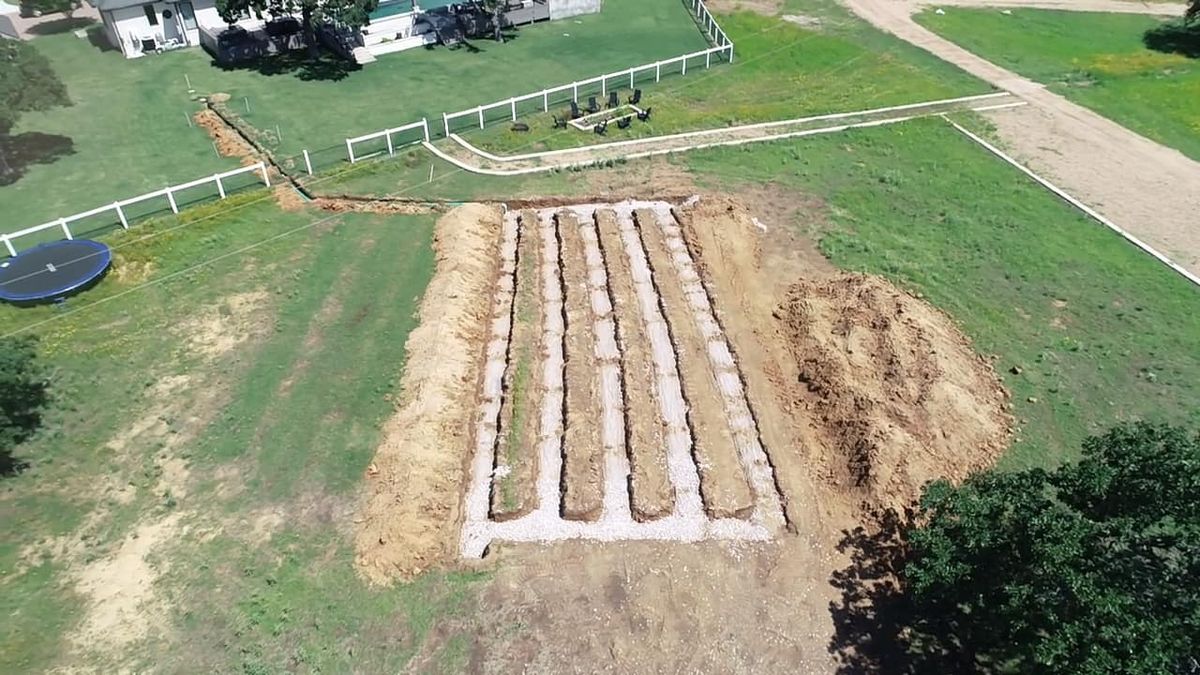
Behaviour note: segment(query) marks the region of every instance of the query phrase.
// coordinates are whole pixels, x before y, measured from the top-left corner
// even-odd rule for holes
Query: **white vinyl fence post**
[[[511,120],[515,122],[517,118],[516,107],[515,102],[515,98],[510,98]]]
[[[578,83],[573,81],[572,86],[572,100],[578,103]]]
[[[0,237],[8,251],[10,256],[16,257],[17,253],[10,240],[6,234]]]
[[[629,71],[630,83],[630,89],[634,89],[635,79],[635,69],[631,68]]]
[[[601,97],[605,97],[607,94],[606,83],[607,75],[602,75],[601,80],[602,88],[601,93]]]
[[[427,118],[422,118],[422,127],[423,131],[424,141],[428,143],[430,139]]]
[[[303,155],[307,172],[309,176],[313,175],[313,171],[310,158],[309,153],[306,148],[303,151]]]
[[[169,186],[165,191],[168,201],[173,213],[178,214],[179,210],[176,201],[174,197],[173,192]]]
[[[394,155],[394,147],[392,138],[389,130],[385,135],[386,140],[388,149],[389,156]]]
[[[73,239],[72,235],[68,227],[67,222],[65,218],[60,218],[58,222],[66,238],[69,240]]]
[[[445,133],[446,136],[449,136],[450,133],[448,121],[448,117],[446,113],[443,113],[443,118]]]
[[[687,57],[685,56],[682,60],[681,75],[686,75],[687,69]]]
[[[548,113],[548,91],[544,89],[542,93],[543,99],[543,111]]]
[[[122,227],[127,230],[129,228],[129,224],[125,214],[121,206],[119,201],[113,203],[113,207],[117,214],[121,223]]]
[[[655,81],[656,83],[660,82],[661,76],[661,62],[655,62]]]
[[[225,199],[226,195],[220,174],[214,174],[214,179],[218,188],[219,195],[221,199]]]
[[[711,51],[707,51],[706,54],[706,60],[705,67],[706,69],[710,68],[711,62]]]
[[[260,162],[258,167],[262,174],[262,176],[265,186],[270,187],[271,185],[267,168],[265,162]]]
[[[346,139],[346,146],[348,154],[349,160],[352,164],[356,162],[355,158],[352,145],[350,139]]]
[[[732,64],[734,61],[734,46],[731,41],[728,45],[728,62]]]
[[[483,107],[479,106],[477,109],[478,114],[479,128],[482,129],[484,128],[484,120]]]

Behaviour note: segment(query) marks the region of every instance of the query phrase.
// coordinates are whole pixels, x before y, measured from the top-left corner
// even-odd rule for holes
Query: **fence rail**
[[[69,224],[88,218],[110,212],[114,213],[123,229],[129,229],[130,219],[124,208],[164,196],[172,212],[179,213],[179,206],[176,199],[176,194],[182,191],[208,184],[215,184],[220,199],[224,199],[227,195],[225,180],[235,176],[257,172],[261,173],[262,183],[270,187],[270,180],[265,162],[258,163],[183,183],[166,187],[152,192],[121,200],[39,225],[6,234],[0,234],[0,239],[10,256],[17,256],[17,250],[12,242],[16,239],[56,228],[60,228],[66,239],[74,239]]]
[[[514,121],[518,118],[517,104],[540,99],[542,112],[548,112],[551,105],[580,100],[580,91],[587,92],[589,87],[600,84],[600,97],[607,96],[610,84],[616,82],[619,87],[627,80],[630,89],[634,88],[639,74],[647,76],[650,72],[654,72],[654,81],[659,82],[665,73],[678,66],[681,75],[686,75],[689,60],[704,57],[704,68],[710,68],[713,55],[727,54],[732,60],[733,44],[729,43],[665,60],[643,64],[623,70],[569,83],[450,113],[443,113],[444,134],[448,136],[451,132],[450,122],[465,117],[477,118],[480,130],[485,127],[489,111],[508,108],[507,118]],[[570,97],[565,96],[569,91]]]
[[[350,163],[354,163],[359,159],[365,158],[365,156],[356,157],[354,149],[355,144],[382,138],[386,140],[387,153],[394,156],[396,146],[392,137],[396,134],[417,129],[422,129],[424,142],[430,141],[427,121],[424,117],[420,121],[367,134],[352,138],[347,138],[345,142],[347,153]],[[417,140],[401,144],[408,145],[422,142]],[[311,166],[307,173],[312,174]],[[372,156],[377,153],[371,153]]]
[[[681,75],[686,75],[690,62],[702,58],[706,69],[711,67],[714,56],[733,62],[734,45],[702,0],[682,0],[690,9],[694,19],[712,46],[706,49],[554,87],[451,113],[442,113],[445,136],[451,135],[450,121],[468,116],[477,117],[480,128],[485,126],[489,112],[507,108],[504,118],[515,120],[518,115],[518,104],[540,99],[542,112],[549,112],[550,105],[579,100],[581,91],[587,96],[589,88],[599,84],[600,96],[607,96],[610,85],[620,86],[628,81],[629,88],[634,88],[640,75],[648,81],[651,71],[656,82],[677,67]],[[108,224],[128,229],[133,218],[125,207],[165,197],[172,213],[179,213],[180,207],[176,197],[177,193],[211,183],[215,184],[220,200],[226,197],[225,179],[244,174],[260,172],[263,184],[271,186],[265,161],[252,165],[167,187],[11,233],[0,234],[0,240],[10,256],[18,255],[13,240],[57,228],[69,239],[73,238],[70,223],[108,213],[114,214],[117,220]],[[431,141],[428,120],[423,118],[415,122],[345,139],[346,160],[352,163],[386,152],[393,156],[397,148]],[[302,161],[305,173],[314,175],[314,158],[318,166],[342,161],[340,149],[337,145],[311,152],[305,148],[300,155],[284,159],[285,166],[295,166]],[[396,136],[420,129],[419,137],[398,140]],[[361,152],[359,146],[376,142],[376,148]]]

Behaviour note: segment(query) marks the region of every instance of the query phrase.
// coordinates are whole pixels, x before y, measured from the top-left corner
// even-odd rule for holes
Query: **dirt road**
[[[1200,182],[1200,164],[1179,152],[1145,138],[1018,75],[989,62],[916,24],[910,15],[922,8],[922,2],[886,0],[841,0],[848,8],[874,25],[1030,102],[1029,106],[985,113],[993,121],[1003,145],[1016,157],[1070,193],[1194,273],[1200,273]],[[1178,14],[1183,5],[1151,4],[1097,0],[1022,2],[1015,0],[953,0],[944,4],[1011,7],[1026,6],[1087,11],[1117,11],[1150,14]]]

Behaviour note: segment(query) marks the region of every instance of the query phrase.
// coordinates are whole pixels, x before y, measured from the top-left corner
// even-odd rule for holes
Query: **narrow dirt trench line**
[[[616,322],[604,257],[601,251],[595,223],[596,212],[593,208],[590,212],[576,212],[587,267],[592,325],[595,342],[595,355],[598,363],[601,407],[601,442],[603,450],[603,508],[602,519],[624,522],[631,519],[629,484],[630,467],[625,445],[625,409],[621,367],[622,363],[620,347],[617,341]]]
[[[470,486],[465,499],[466,522],[463,528],[461,547],[463,554],[469,557],[479,557],[488,544],[485,528],[481,528],[488,520],[493,469],[497,448],[500,412],[504,393],[503,384],[508,362],[512,314],[514,302],[518,228],[517,214],[506,213],[503,222],[503,239],[500,247],[501,267],[494,298],[491,338],[487,346],[482,380],[474,458],[471,464]]]
[[[762,443],[758,428],[749,405],[741,371],[715,311],[713,300],[698,271],[690,250],[684,240],[681,226],[670,209],[666,207],[652,212],[667,249],[697,326],[707,341],[707,355],[720,392],[740,462],[756,499],[757,515],[774,527],[783,526],[784,519],[774,471]]]
[[[543,324],[542,347],[543,351],[542,386],[544,390],[540,417],[536,487],[538,498],[537,514],[544,519],[558,518],[561,508],[561,480],[563,464],[565,401],[564,381],[565,375],[565,304],[557,220],[547,211],[530,217],[522,226],[532,229],[536,227],[541,243],[541,288],[543,308]]]
[[[700,491],[700,477],[693,455],[693,440],[692,429],[687,417],[687,404],[684,399],[676,358],[667,323],[662,311],[660,299],[639,234],[630,212],[617,212],[619,228],[643,321],[642,325],[649,342],[655,374],[657,396],[666,444],[666,466],[675,495],[674,515],[688,518],[700,518],[704,516],[704,507]]]
[[[737,440],[728,420],[722,394],[723,383],[718,381],[718,374],[711,369],[708,354],[709,340],[721,332],[715,323],[701,316],[699,322],[691,306],[692,300],[673,262],[671,249],[653,211],[638,207],[634,215],[664,307],[679,364],[684,394],[691,408],[689,416],[695,440],[694,452],[700,472],[701,490],[707,512],[714,518],[748,518],[754,510],[755,496],[746,477],[736,449]]]
[[[613,298],[621,358],[626,426],[626,449],[631,472],[630,483],[631,510],[634,518],[642,522],[668,516],[673,509],[674,495],[667,471],[660,406],[656,396],[653,367],[646,352],[646,338],[628,261],[624,253],[617,217],[613,211],[606,209],[595,212],[601,252],[608,272],[607,277]]]
[[[602,409],[601,383],[596,369],[597,347],[592,322],[592,293],[588,280],[588,267],[578,218],[573,212],[564,210],[557,214],[562,249],[561,256],[566,302],[566,430],[565,439],[562,516],[567,519],[592,521],[599,517],[603,507],[603,486],[602,479],[603,449],[595,414]]]

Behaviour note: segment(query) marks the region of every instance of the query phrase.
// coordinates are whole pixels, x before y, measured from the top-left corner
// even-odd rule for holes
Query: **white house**
[[[168,0],[148,3],[143,0],[87,0],[99,11],[108,40],[128,58],[135,58],[151,53],[200,44],[200,26],[217,32],[228,26],[220,17],[215,6],[215,0]],[[236,24],[248,30],[260,28],[264,22],[256,18],[245,18]]]

